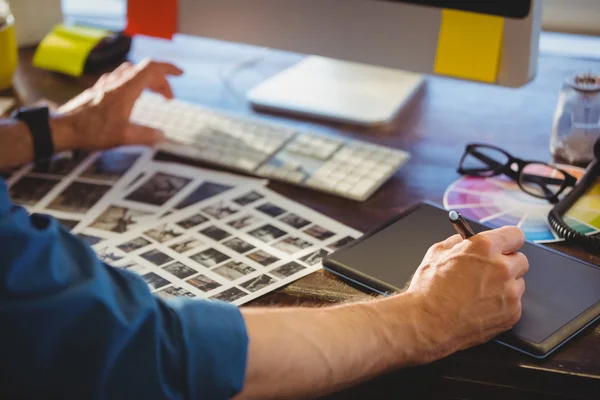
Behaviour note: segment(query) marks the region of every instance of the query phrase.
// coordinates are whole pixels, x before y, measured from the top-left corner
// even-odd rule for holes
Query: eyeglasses
[[[468,144],[460,161],[458,172],[463,175],[482,177],[490,177],[504,174],[517,182],[521,190],[533,196],[547,200],[552,203],[558,203],[558,197],[566,188],[575,186],[577,179],[565,171],[549,164],[535,161],[527,161],[514,157],[503,150],[493,146],[481,144]]]

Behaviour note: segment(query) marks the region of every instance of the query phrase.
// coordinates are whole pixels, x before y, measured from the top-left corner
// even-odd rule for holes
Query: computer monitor
[[[538,46],[542,20],[542,0],[497,0],[475,1],[407,0],[179,0],[179,32],[189,34],[306,54],[310,56],[291,68],[262,83],[248,92],[248,99],[254,107],[366,125],[385,123],[391,120],[420,87],[426,74],[435,74],[435,65],[443,8],[503,17],[503,36],[497,78],[491,83],[509,87],[520,87],[534,78],[537,68]]]

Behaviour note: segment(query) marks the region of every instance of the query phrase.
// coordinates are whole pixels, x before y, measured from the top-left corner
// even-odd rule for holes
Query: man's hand
[[[70,143],[58,143],[56,148],[73,148],[92,151],[106,149],[122,145],[152,145],[163,140],[162,133],[154,129],[130,123],[130,115],[135,102],[141,94],[144,89],[149,89],[160,94],[169,99],[173,98],[173,93],[167,79],[169,75],[181,75],[182,71],[173,65],[146,60],[136,65],[128,63],[123,64],[111,73],[103,75],[94,86],[73,99],[58,110],[62,121],[61,127],[69,126],[70,135],[62,135],[55,140],[66,140]]]
[[[521,318],[521,299],[525,289],[525,283],[523,278],[529,267],[528,259],[518,251],[526,241],[523,232],[517,227],[505,227],[497,230],[483,232],[467,240],[456,235],[430,248],[421,265],[416,272],[406,294],[415,298],[418,312],[415,323],[420,344],[418,360],[424,362],[445,356],[453,352],[486,342],[499,334],[512,328]]]

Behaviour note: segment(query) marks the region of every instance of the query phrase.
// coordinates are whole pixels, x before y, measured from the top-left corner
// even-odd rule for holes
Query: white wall
[[[600,0],[543,0],[544,7],[543,12],[543,26],[545,30],[600,35]]]

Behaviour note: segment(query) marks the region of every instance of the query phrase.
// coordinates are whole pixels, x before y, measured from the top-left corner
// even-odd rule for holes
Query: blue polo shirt
[[[0,180],[0,398],[115,399],[229,399],[241,390],[245,375],[248,340],[245,323],[237,307],[217,301],[182,299],[166,301],[152,295],[143,279],[136,274],[103,264],[86,244],[62,228],[55,219],[42,215],[30,215],[22,208],[11,204],[5,183]]]

